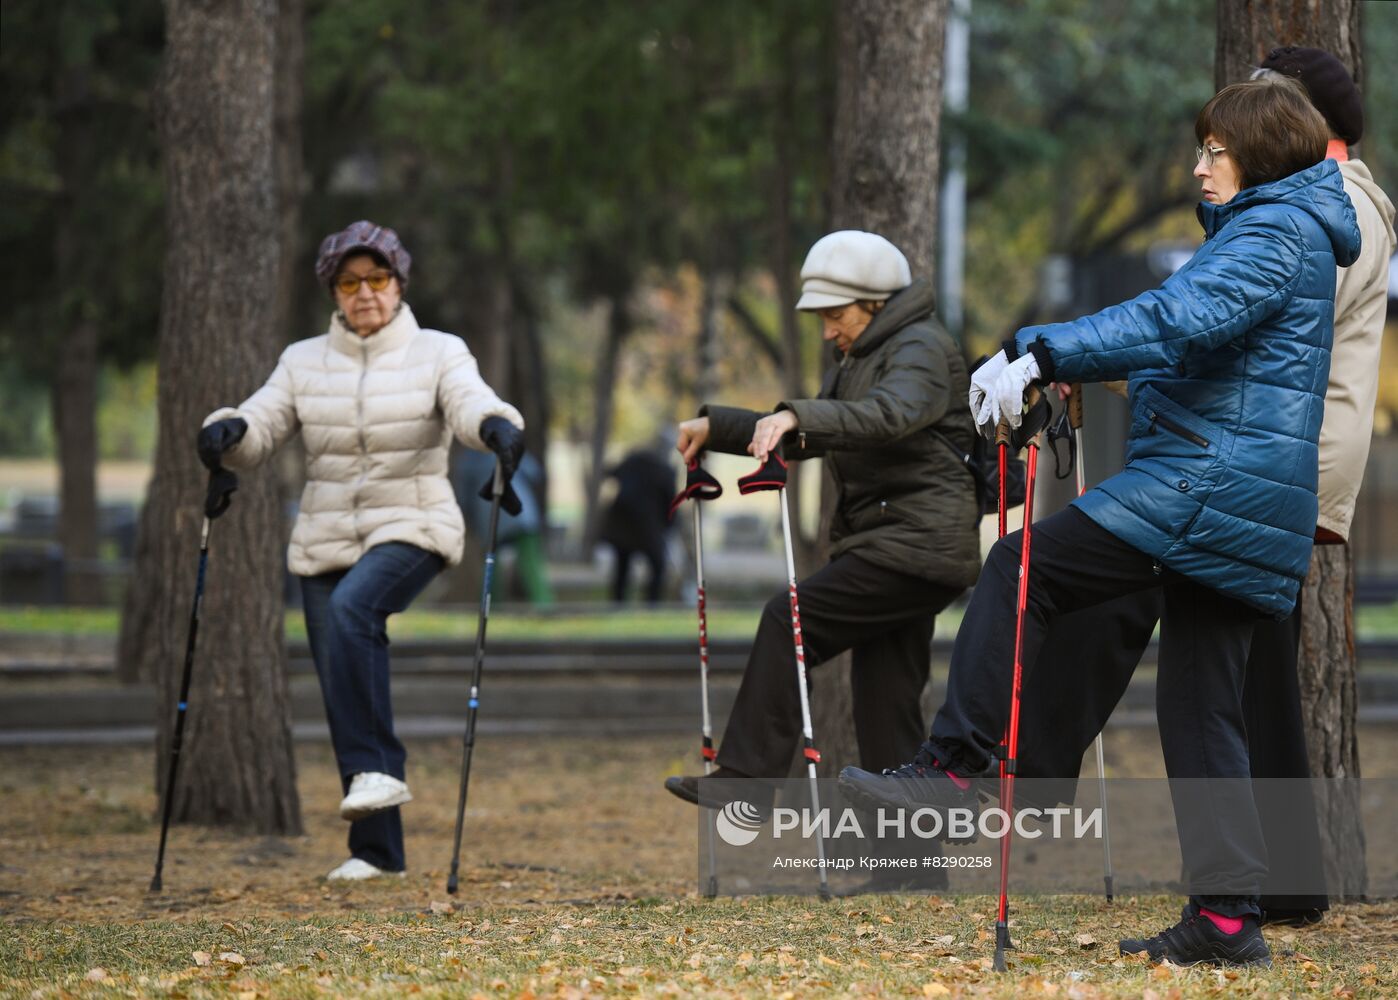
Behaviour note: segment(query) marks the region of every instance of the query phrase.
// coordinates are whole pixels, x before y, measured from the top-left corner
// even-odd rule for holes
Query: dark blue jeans
[[[320,683],[336,758],[345,791],[353,775],[363,772],[382,772],[403,780],[406,751],[394,733],[390,695],[390,670],[386,616],[403,611],[445,565],[440,556],[409,544],[394,542],[373,547],[350,569],[301,578],[307,634]],[[348,840],[351,855],[385,870],[400,871],[406,867],[400,811],[396,806],[352,823]]]

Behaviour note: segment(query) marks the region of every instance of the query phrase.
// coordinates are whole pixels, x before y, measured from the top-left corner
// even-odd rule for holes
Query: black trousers
[[[875,565],[855,555],[845,554],[797,584],[806,664],[811,668],[847,650],[853,650],[851,677],[854,719],[861,766],[871,769],[893,768],[912,758],[926,731],[919,701],[930,670],[930,646],[935,616],[963,591]],[[716,763],[750,776],[777,779],[787,777],[801,738],[801,716],[788,595],[782,591],[766,603]]]
[[[1258,913],[1257,897],[1266,874],[1266,854],[1250,783],[1250,765],[1242,703],[1244,673],[1257,611],[1166,569],[1071,507],[1034,524],[1021,662],[1032,672],[1051,625],[1063,615],[1107,603],[1125,594],[1157,589],[1162,593],[1162,634],[1157,689],[1157,710],[1186,877],[1192,893],[1200,903],[1228,916]],[[1015,636],[1014,629],[1022,532],[1014,532],[993,546],[955,642],[945,702],[934,721],[927,747],[949,768],[969,775],[987,770],[1008,722]]]
[[[1152,588],[1064,616],[1051,624],[1038,658],[1023,684],[1018,775],[1035,779],[1047,806],[1073,802],[1082,759],[1125,691],[1161,615],[1162,593]],[[1254,625],[1244,682],[1242,704],[1253,779],[1305,779],[1311,776],[1304,735],[1297,668],[1302,609],[1299,603],[1291,616],[1280,622],[1262,617]],[[1290,785],[1284,802],[1268,794],[1256,798],[1271,873],[1284,873],[1291,885],[1323,886],[1323,864],[1314,801],[1299,784]],[[1275,892],[1264,882],[1260,907],[1273,919],[1293,919],[1329,909],[1324,892]]]
[[[663,594],[667,558],[668,554],[663,538],[657,542],[649,544],[642,548],[626,548],[614,545],[615,561],[611,593],[613,602],[622,603],[626,602],[633,556],[641,555],[649,566],[649,574],[645,594],[646,603],[654,605],[659,602]]]

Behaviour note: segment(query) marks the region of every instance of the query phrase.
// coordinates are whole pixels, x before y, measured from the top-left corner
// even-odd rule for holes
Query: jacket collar
[[[1297,207],[1314,217],[1329,238],[1338,264],[1346,267],[1356,259],[1360,248],[1360,237],[1353,207],[1345,193],[1339,167],[1335,160],[1325,159],[1312,166],[1275,181],[1247,188],[1222,205],[1200,202],[1196,213],[1205,233],[1206,239],[1210,239],[1230,222],[1249,209],[1263,204],[1282,203]]]
[[[363,339],[346,325],[337,310],[332,316],[328,333],[331,344],[336,350],[356,358],[367,356],[372,358],[394,350],[406,344],[420,329],[409,306],[403,302],[394,318],[380,330]]]
[[[911,323],[931,315],[935,307],[935,295],[931,280],[920,278],[888,299],[885,305],[851,347],[849,354],[855,357],[863,357],[874,351],[892,335]]]

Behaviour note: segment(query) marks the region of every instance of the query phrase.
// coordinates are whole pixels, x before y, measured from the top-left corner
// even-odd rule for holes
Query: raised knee
[[[363,628],[372,627],[373,615],[369,608],[357,598],[353,591],[337,589],[330,597],[327,608],[330,619],[339,628]]]
[[[790,618],[790,602],[788,592],[779,592],[767,601],[764,607],[764,616],[783,624],[789,624]]]

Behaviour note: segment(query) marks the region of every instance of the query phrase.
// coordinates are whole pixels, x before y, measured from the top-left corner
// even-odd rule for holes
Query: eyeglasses
[[[1202,145],[1196,147],[1196,164],[1200,161],[1204,162],[1205,166],[1210,168],[1214,165],[1218,155],[1227,152],[1226,147]]]
[[[334,285],[339,292],[347,296],[353,296],[359,291],[361,284],[367,284],[370,290],[376,292],[385,290],[394,277],[394,273],[387,271],[375,271],[363,277],[348,273],[341,274],[335,278]]]

